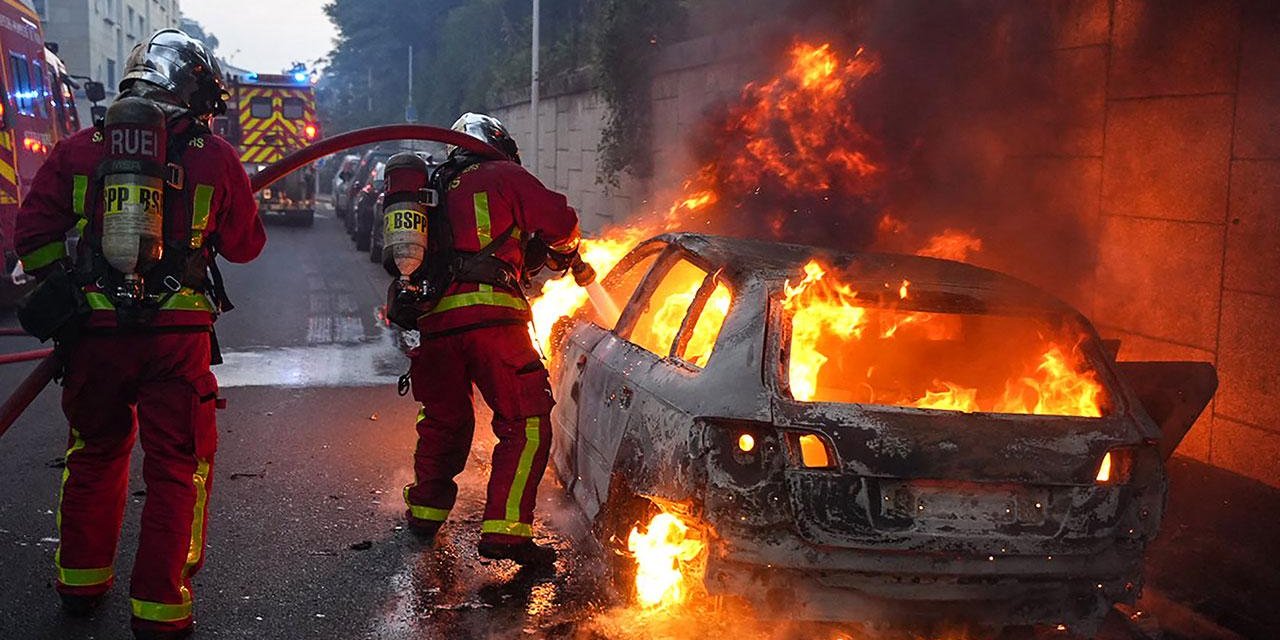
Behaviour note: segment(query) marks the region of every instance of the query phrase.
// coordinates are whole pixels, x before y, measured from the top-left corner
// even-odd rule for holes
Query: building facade
[[[43,21],[46,41],[58,45],[59,54],[73,76],[87,76],[104,84],[111,100],[122,75],[124,63],[132,49],[139,41],[159,29],[179,27],[181,16],[179,0],[29,0]],[[89,106],[81,92],[78,96],[82,122],[89,122]]]

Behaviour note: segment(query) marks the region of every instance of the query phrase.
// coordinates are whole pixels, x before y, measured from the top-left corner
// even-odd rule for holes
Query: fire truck
[[[285,74],[273,75],[248,72],[228,75],[228,87],[231,95],[226,116],[216,119],[213,130],[238,147],[246,171],[251,175],[316,140],[320,134],[311,74],[300,68]],[[258,194],[261,215],[307,226],[313,224],[316,192],[316,174],[312,168],[294,174]]]
[[[54,145],[80,128],[73,92],[75,86],[68,76],[65,65],[46,44],[38,15],[19,0],[0,0],[0,83],[4,86],[0,99],[0,252],[3,256],[3,271],[0,275],[0,307],[12,305],[30,284],[22,269],[14,248],[14,233],[19,204]]]

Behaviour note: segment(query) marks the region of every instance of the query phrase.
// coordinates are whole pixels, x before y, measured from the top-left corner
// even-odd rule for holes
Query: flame
[[[545,354],[551,351],[551,329],[559,319],[573,315],[587,303],[588,297],[586,290],[578,286],[570,274],[545,282],[540,294],[531,301],[534,331]],[[603,279],[630,250],[652,234],[652,229],[645,226],[614,230],[597,239],[584,239],[580,247],[582,258],[596,270],[599,279]],[[620,308],[626,301],[615,301]]]
[[[596,240],[583,240],[583,257],[603,277],[640,241],[658,232],[692,228],[711,231],[712,216],[729,219],[719,213],[759,193],[765,184],[782,190],[787,196],[829,201],[840,194],[870,194],[881,169],[872,158],[877,145],[856,121],[849,107],[853,90],[878,67],[860,48],[852,56],[842,55],[829,44],[799,43],[789,48],[786,67],[775,76],[744,86],[739,102],[727,115],[718,156],[696,169],[658,224],[644,224],[608,230]],[[549,353],[552,326],[561,318],[573,315],[587,303],[588,296],[567,277],[547,282],[532,304],[534,330],[543,349]],[[780,206],[768,218],[768,227],[776,237],[784,235],[792,208]],[[717,290],[707,306],[713,315],[728,309],[729,292]],[[688,349],[691,354],[707,352],[696,334]],[[687,301],[688,290],[675,293]],[[674,309],[678,301],[668,301]]]
[[[635,585],[638,603],[645,609],[668,609],[683,604],[689,595],[688,577],[694,572],[691,564],[703,551],[705,544],[700,540],[690,537],[690,527],[673,514],[664,512],[656,515],[643,530],[639,527],[633,528],[628,538],[628,548],[635,560],[637,569]]]
[[[952,229],[948,229],[930,238],[926,246],[917,251],[917,255],[957,261],[966,261],[971,253],[981,252],[983,245],[982,240],[969,233]]]
[[[959,316],[868,307],[851,286],[829,276],[830,269],[813,260],[804,266],[804,278],[794,286],[789,280],[784,286],[784,308],[791,315],[790,384],[792,396],[801,402],[829,399],[820,387],[824,370],[844,345],[858,341],[868,350],[907,349],[907,344],[893,341],[906,326],[920,339],[936,342],[954,340],[964,328]],[[1040,345],[1032,345],[1037,356],[1027,364],[1012,363],[1024,372],[1005,381],[1002,392],[935,379],[931,387],[912,394],[911,389],[876,389],[880,371],[874,366],[868,367],[861,391],[873,403],[965,412],[990,411],[1000,413],[1100,417],[1106,393],[1094,372],[1088,371],[1075,349],[1063,346],[1064,340],[1044,339]],[[903,386],[903,382],[886,373],[882,387]],[[901,300],[909,298],[910,282],[904,280],[898,292]],[[927,360],[909,363],[916,367],[927,365]],[[831,347],[831,339],[837,339],[838,346]],[[847,381],[837,381],[833,384],[852,384]],[[1006,354],[1016,360],[1019,354]]]
[[[763,187],[777,186],[788,200],[830,198],[831,194],[869,194],[881,169],[871,157],[877,145],[857,122],[848,106],[853,91],[878,65],[859,50],[852,56],[842,56],[829,44],[796,43],[788,52],[788,65],[781,73],[760,83],[750,83],[743,89],[739,102],[727,113],[714,158],[700,166],[666,214],[667,228],[690,227],[690,220],[714,204],[739,205],[747,198],[758,195]],[[775,235],[781,235],[794,208],[780,202],[767,217]]]

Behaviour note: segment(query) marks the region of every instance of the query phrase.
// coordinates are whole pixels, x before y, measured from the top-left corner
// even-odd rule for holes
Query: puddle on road
[[[224,363],[214,368],[221,388],[262,386],[299,388],[306,387],[363,387],[393,385],[408,368],[408,359],[398,347],[395,334],[388,331],[379,339],[345,344],[323,344],[301,347],[289,347],[223,352]]]

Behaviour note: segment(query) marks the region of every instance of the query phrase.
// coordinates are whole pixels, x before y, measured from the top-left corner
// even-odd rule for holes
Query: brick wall
[[[1032,13],[1047,24],[1051,99],[1013,135],[1003,166],[1009,183],[1042,200],[1041,216],[1067,218],[1084,230],[1092,274],[1062,294],[1092,317],[1104,335],[1123,339],[1121,359],[1183,359],[1215,362],[1222,384],[1214,404],[1185,440],[1178,452],[1280,487],[1280,201],[1280,9],[1265,0],[1038,0]],[[708,106],[732,97],[752,76],[748,53],[760,34],[740,33],[682,43],[667,50],[653,83],[653,144],[658,175],[650,183],[628,182],[611,192],[596,182],[596,150],[607,109],[597,94],[587,90],[554,94],[542,103],[543,141],[538,174],[583,210],[588,230],[623,223],[631,213],[651,211],[687,161],[686,143]],[[497,109],[523,141],[529,138],[528,102]],[[1021,273],[1052,288],[1053,280]]]

